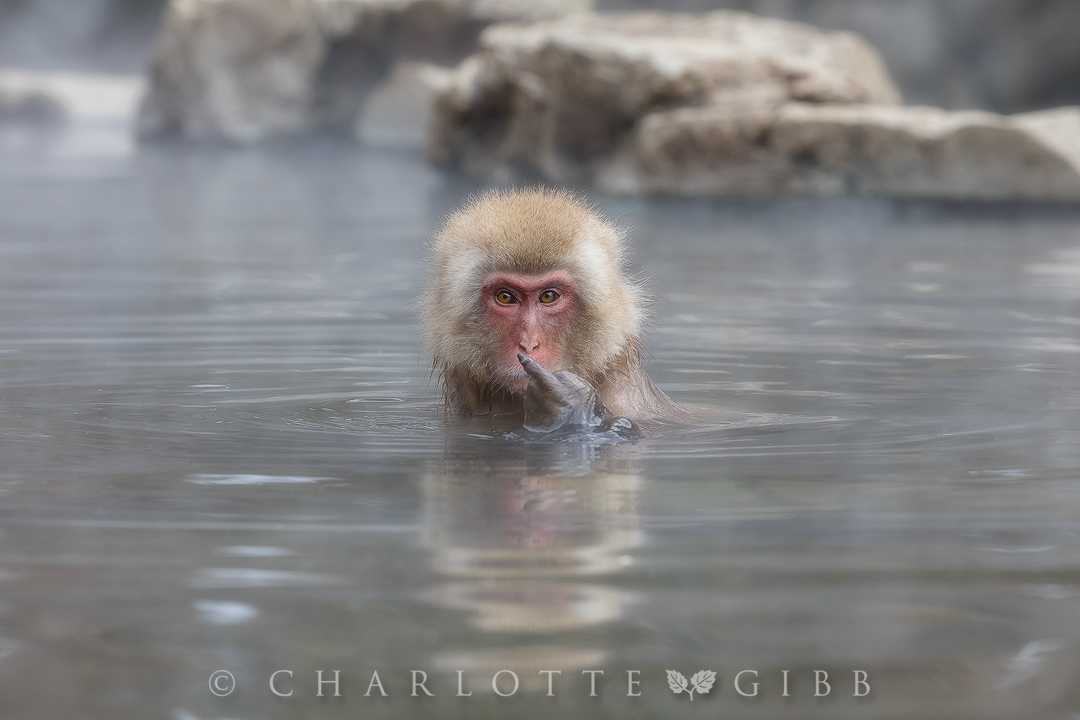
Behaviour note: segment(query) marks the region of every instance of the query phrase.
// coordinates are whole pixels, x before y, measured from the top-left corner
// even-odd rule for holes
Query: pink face
[[[560,337],[571,319],[577,300],[572,279],[568,273],[559,270],[539,275],[527,275],[505,272],[494,273],[485,278],[481,291],[481,297],[486,316],[498,341],[498,356],[503,370],[511,377],[521,380],[521,390],[527,383],[527,377],[517,357],[518,352],[527,355],[549,370],[561,370]]]

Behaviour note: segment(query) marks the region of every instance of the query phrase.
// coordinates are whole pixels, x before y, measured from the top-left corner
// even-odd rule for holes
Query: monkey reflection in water
[[[684,419],[685,413],[655,386],[641,366],[638,340],[643,319],[641,288],[627,277],[624,258],[625,234],[574,196],[559,190],[531,189],[487,193],[448,217],[433,245],[431,282],[423,305],[426,336],[442,379],[447,407],[454,414],[523,417],[525,429],[533,432],[633,430],[631,420]]]
[[[560,667],[568,680],[578,670],[601,667],[611,654],[607,644],[635,598],[617,579],[634,564],[633,552],[644,540],[638,513],[639,477],[635,445],[591,445],[583,443],[523,443],[451,432],[443,461],[433,463],[423,485],[424,544],[431,552],[431,570],[446,579],[430,587],[424,595],[433,605],[453,613],[441,621],[455,626],[457,614],[464,611],[470,626],[481,634],[451,640],[431,658],[436,668],[450,675],[462,669],[479,693],[501,669],[513,669],[520,677],[522,691],[541,695],[548,691],[542,671]]]

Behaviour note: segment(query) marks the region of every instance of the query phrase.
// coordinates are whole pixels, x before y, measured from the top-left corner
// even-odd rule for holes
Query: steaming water
[[[713,718],[1062,718],[1080,710],[1080,491],[1079,487],[1080,212],[1063,208],[959,206],[843,200],[762,203],[599,201],[633,231],[634,265],[655,296],[647,364],[654,379],[678,401],[699,407],[703,420],[628,444],[532,441],[442,415],[411,307],[423,302],[422,246],[440,217],[476,187],[428,169],[415,154],[320,142],[261,149],[148,147],[8,128],[0,141],[0,714],[13,718]],[[671,694],[666,671],[719,673],[710,694]],[[522,688],[511,698],[494,697],[490,677],[501,668],[516,671]],[[741,698],[731,684],[737,671],[758,670],[759,697]],[[341,671],[341,698],[316,697],[318,672]],[[220,669],[233,673],[237,689],[224,699],[209,693],[209,676]],[[409,697],[413,669],[426,671],[433,697]],[[815,699],[813,670],[828,671],[833,694]],[[855,699],[854,669],[868,672],[872,693]],[[639,670],[641,697],[627,698],[627,670]],[[375,670],[390,697],[364,697]],[[603,669],[594,699],[582,670]],[[559,670],[550,699],[540,670]],[[278,687],[292,697],[273,697],[267,680],[279,669]],[[457,669],[472,697],[455,698]],[[781,697],[783,670],[789,670],[791,697]]]

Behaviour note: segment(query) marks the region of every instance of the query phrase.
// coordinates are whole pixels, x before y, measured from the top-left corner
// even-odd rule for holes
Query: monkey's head
[[[422,305],[426,334],[436,364],[448,376],[495,390],[522,392],[529,381],[516,355],[524,353],[549,370],[569,370],[592,382],[634,349],[642,318],[640,290],[626,276],[623,257],[624,233],[568,192],[539,189],[490,192],[472,200],[467,206],[448,217],[431,249],[432,278]]]

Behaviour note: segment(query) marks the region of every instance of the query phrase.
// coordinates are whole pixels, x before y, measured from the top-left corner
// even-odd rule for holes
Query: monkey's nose
[[[528,333],[523,333],[519,338],[519,347],[527,354],[528,354],[536,350],[539,346],[539,338],[532,334]]]

